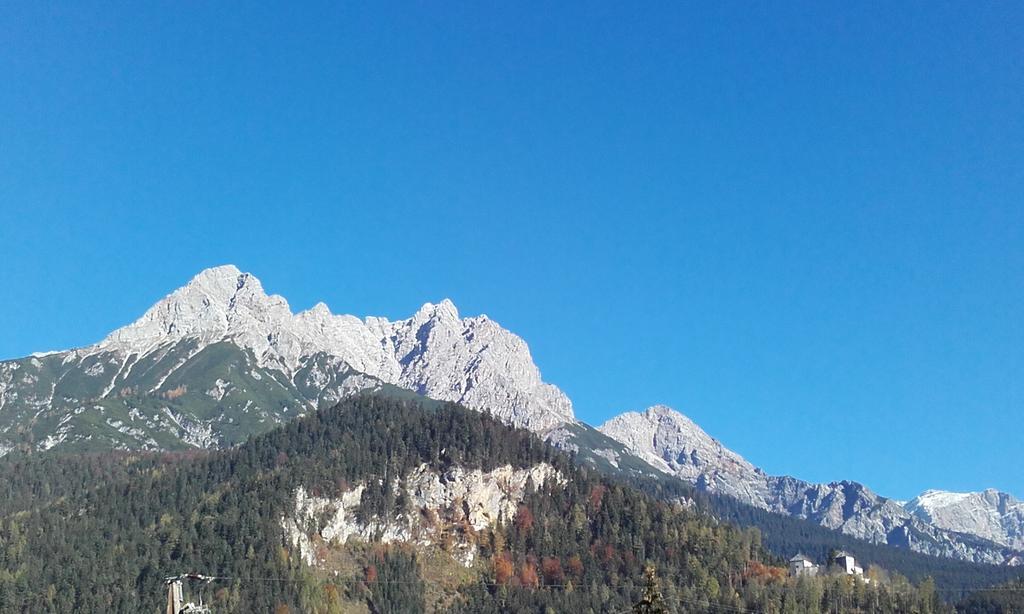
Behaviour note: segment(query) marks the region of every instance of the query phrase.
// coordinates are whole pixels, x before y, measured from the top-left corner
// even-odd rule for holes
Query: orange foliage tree
[[[500,585],[508,585],[514,575],[514,566],[508,553],[502,553],[494,558],[493,564],[496,583]]]
[[[546,584],[553,585],[561,584],[564,580],[564,572],[559,558],[555,557],[544,557],[541,564],[541,568]]]
[[[515,527],[521,532],[528,532],[531,530],[534,523],[534,517],[530,509],[525,505],[521,505],[518,509],[515,518]]]
[[[533,562],[527,561],[523,565],[520,571],[519,578],[521,584],[525,587],[535,588],[535,587],[539,586],[539,578],[537,573],[536,566]]]

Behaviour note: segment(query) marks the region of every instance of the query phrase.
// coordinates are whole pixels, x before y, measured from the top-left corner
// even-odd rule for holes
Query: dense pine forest
[[[873,583],[840,575],[788,579],[783,560],[769,551],[757,529],[740,529],[715,519],[685,485],[625,485],[577,464],[527,431],[508,428],[484,414],[449,405],[425,407],[413,401],[366,395],[295,421],[233,449],[207,453],[160,455],[115,453],[80,456],[9,457],[0,464],[0,612],[162,612],[165,598],[164,578],[190,570],[217,577],[187,589],[203,597],[215,612],[407,612],[449,610],[456,612],[618,612],[641,611],[704,612],[951,612],[934,580],[922,577],[915,584],[893,571],[872,570]],[[466,568],[446,552],[447,544],[321,543],[323,564],[307,566],[286,537],[280,521],[295,509],[294,493],[299,487],[323,497],[337,497],[357,484],[366,485],[358,512],[361,518],[388,518],[410,510],[391,484],[423,464],[441,470],[457,467],[487,471],[506,465],[524,469],[546,462],[566,478],[562,483],[530,484],[513,520],[479,532],[461,525],[450,528],[475,544],[481,554]],[[772,538],[785,544],[784,531]]]
[[[958,604],[957,611],[966,614],[998,614],[1024,612],[1024,579],[1020,579],[974,593]]]

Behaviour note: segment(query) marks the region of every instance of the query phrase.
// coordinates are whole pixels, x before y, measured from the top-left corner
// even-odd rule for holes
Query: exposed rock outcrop
[[[538,489],[550,480],[564,484],[565,478],[549,464],[542,463],[527,469],[516,469],[508,464],[486,472],[455,467],[441,474],[425,464],[390,485],[396,495],[403,495],[408,509],[391,517],[373,517],[361,523],[357,515],[366,485],[360,484],[334,498],[310,496],[302,487],[295,492],[295,515],[281,519],[285,532],[309,565],[317,564],[316,542],[344,544],[351,538],[384,542],[407,542],[425,546],[441,544],[445,535],[452,535],[451,554],[467,567],[476,559],[477,547],[472,535],[498,523],[511,523],[530,483]]]

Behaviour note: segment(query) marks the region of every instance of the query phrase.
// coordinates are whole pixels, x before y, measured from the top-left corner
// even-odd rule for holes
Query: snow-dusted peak
[[[1017,549],[1024,549],[1024,503],[1009,494],[991,488],[983,491],[962,493],[937,490],[928,490],[906,504],[905,508],[912,514],[939,527],[955,531],[971,533]]]
[[[980,492],[949,492],[942,490],[927,490],[906,503],[906,511],[915,516],[938,527],[964,533],[971,533],[1020,550],[1024,550],[1024,503],[1008,493],[989,488]]]
[[[452,300],[424,304],[411,318],[391,322],[385,318],[336,315],[323,303],[294,315],[283,297],[267,294],[258,279],[230,264],[204,270],[183,286],[155,304],[137,322],[116,331],[86,352],[114,351],[126,357],[140,357],[183,340],[196,340],[198,349],[213,342],[228,341],[253,352],[260,366],[278,369],[291,378],[310,357],[321,354],[334,357],[355,370],[438,399],[456,401],[478,409],[484,409],[513,424],[539,430],[574,420],[571,402],[558,388],[544,383],[524,341],[485,316],[462,318]]]
[[[1001,492],[993,488],[989,488],[978,492],[954,492],[931,489],[927,490],[907,503],[906,507],[912,511],[919,509],[929,511],[958,506],[973,502],[983,503],[988,506],[1003,511],[1024,505],[1024,504],[1009,494]]]
[[[945,507],[957,504],[979,493],[965,493],[951,492],[933,489],[929,489],[905,504],[906,508],[911,511],[918,508],[927,509]]]

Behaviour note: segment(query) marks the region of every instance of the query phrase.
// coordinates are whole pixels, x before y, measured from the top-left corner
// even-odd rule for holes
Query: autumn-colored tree
[[[578,580],[583,577],[584,567],[581,559],[578,555],[574,555],[568,560],[567,565],[568,571],[572,576]]]
[[[182,385],[164,392],[163,395],[166,399],[171,400],[177,399],[186,394],[188,389],[186,385],[182,384]]]
[[[495,582],[500,585],[507,585],[511,580],[514,575],[514,566],[508,553],[502,553],[494,558],[494,566]]]
[[[590,505],[595,511],[599,509],[604,495],[607,489],[605,485],[601,484],[597,484],[591,488],[588,499]]]
[[[533,588],[539,586],[539,578],[537,572],[535,563],[528,561],[522,565],[519,576],[519,579],[522,586]]]
[[[340,608],[341,602],[341,597],[338,588],[333,584],[327,584],[324,588],[325,597],[328,607],[332,610],[336,610]]]
[[[774,567],[766,565],[757,561],[753,561],[748,564],[742,575],[748,579],[753,579],[763,583],[783,583],[787,575],[786,569],[781,567]]]
[[[518,509],[515,518],[515,527],[521,532],[528,532],[532,529],[534,522],[534,516],[530,509],[526,505],[521,505]]]
[[[610,561],[615,557],[616,551],[614,547],[609,544],[605,544],[601,551],[601,560],[606,563]]]
[[[553,585],[561,584],[564,580],[564,572],[560,560],[556,557],[543,557],[541,565],[542,572],[546,584]]]
[[[377,581],[378,576],[378,572],[377,568],[374,564],[370,564],[366,569],[365,574],[365,580],[367,584],[371,584]]]

